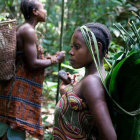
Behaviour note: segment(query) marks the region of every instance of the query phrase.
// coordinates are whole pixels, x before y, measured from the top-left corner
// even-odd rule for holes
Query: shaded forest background
[[[112,63],[117,56],[126,46],[128,42],[125,42],[122,38],[120,33],[112,23],[121,23],[124,28],[131,34],[132,34],[130,27],[128,23],[133,20],[136,26],[140,29],[140,24],[138,19],[132,14],[132,11],[140,15],[140,0],[64,0],[64,19],[63,46],[62,50],[66,50],[66,59],[62,65],[62,69],[71,73],[75,73],[79,71],[83,73],[84,70],[76,70],[71,67],[68,60],[69,56],[68,51],[70,50],[71,42],[71,37],[73,33],[75,28],[89,22],[99,22],[104,24],[110,29],[112,36],[112,41],[109,49],[109,53],[107,57],[108,63]],[[49,54],[53,54],[57,51],[59,51],[60,45],[61,23],[61,19],[62,11],[61,13],[62,4],[62,0],[41,0],[44,5],[47,12],[47,19],[45,23],[38,24],[37,29],[37,33],[39,38],[40,44],[44,47],[45,53]],[[53,120],[53,116],[55,104],[56,96],[57,85],[58,77],[57,79],[58,66],[54,66],[46,69],[46,75],[44,83],[43,98],[42,116],[45,132],[45,139],[48,140],[52,138],[51,131]],[[16,18],[18,23],[18,25],[24,23],[23,16],[20,11],[20,0],[0,0],[0,21],[7,19],[11,19]],[[106,71],[110,71],[108,65],[105,63]],[[30,136],[29,139],[33,139]]]

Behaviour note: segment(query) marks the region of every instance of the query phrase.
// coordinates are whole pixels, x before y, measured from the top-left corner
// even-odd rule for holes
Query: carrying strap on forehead
[[[123,114],[126,114],[130,116],[135,116],[140,115],[140,110],[135,111],[131,112],[126,111],[126,110],[119,105],[111,96],[109,93],[109,92],[106,86],[105,81],[102,75],[100,67],[100,62],[99,51],[96,38],[94,34],[89,28],[84,25],[80,27],[81,32],[85,42],[88,48],[94,62],[97,70],[99,74],[101,81],[106,91],[107,95],[112,102],[114,107],[118,110],[117,111]],[[97,60],[96,60],[92,45],[92,41],[94,44],[94,45],[97,57]]]

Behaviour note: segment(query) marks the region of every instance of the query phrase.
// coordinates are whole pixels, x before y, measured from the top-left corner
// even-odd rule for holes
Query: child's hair
[[[89,28],[91,32],[93,32],[97,40],[97,42],[101,42],[103,47],[102,48],[103,56],[108,53],[108,48],[110,44],[111,39],[111,35],[110,32],[106,26],[100,23],[88,23],[84,25]]]
[[[37,0],[21,0],[20,9],[22,13],[23,14],[25,19],[27,20],[31,18],[33,14],[33,9],[38,9],[36,3]]]

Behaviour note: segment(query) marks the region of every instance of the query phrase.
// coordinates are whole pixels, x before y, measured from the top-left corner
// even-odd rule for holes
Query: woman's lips
[[[74,62],[75,61],[71,59],[69,60],[70,64],[73,64]]]

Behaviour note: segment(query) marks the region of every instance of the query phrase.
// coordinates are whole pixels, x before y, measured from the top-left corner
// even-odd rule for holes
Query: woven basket
[[[3,80],[9,80],[14,76],[15,70],[15,65],[16,49],[16,20],[12,20],[8,21],[0,22],[0,81]]]

